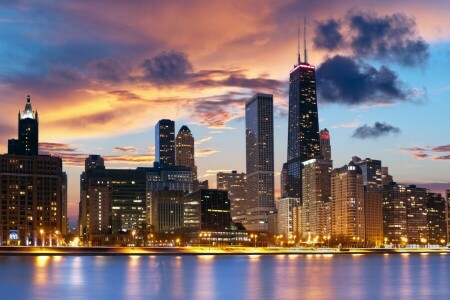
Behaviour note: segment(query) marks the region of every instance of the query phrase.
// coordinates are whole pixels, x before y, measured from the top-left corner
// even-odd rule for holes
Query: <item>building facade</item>
[[[302,198],[302,174],[301,170],[302,166],[302,162],[316,158],[321,154],[319,140],[319,123],[317,105],[315,67],[306,62],[299,62],[290,73],[289,90],[289,108],[288,131],[287,164],[287,169],[288,175],[287,179],[286,194],[287,197]]]
[[[176,139],[176,166],[183,166],[192,168],[192,173],[193,181],[197,181],[197,168],[195,164],[195,153],[194,138],[189,128],[185,125],[183,125],[178,132]]]
[[[362,173],[360,167],[351,162],[349,164],[337,169],[333,170],[331,178],[331,205],[332,235],[331,239],[336,243],[344,245],[350,245],[358,247],[363,246],[365,242],[364,195],[364,186]]]
[[[230,202],[231,210],[231,216],[233,220],[237,219],[241,216],[245,217],[246,211],[245,201],[246,201],[246,173],[239,173],[234,170],[229,173],[227,172],[218,172],[216,176],[217,188],[219,190],[224,190],[228,191],[228,198]]]
[[[175,129],[175,122],[171,120],[167,119],[161,119],[155,126],[155,162],[164,165],[175,165],[176,160]]]
[[[427,244],[432,245],[438,245],[443,246],[447,244],[447,214],[446,208],[447,204],[445,198],[439,193],[432,193],[428,192],[427,195],[427,215],[428,233]]]
[[[294,220],[294,211],[295,207],[299,206],[300,202],[298,198],[282,198],[278,200],[277,219],[277,233],[283,235],[287,239],[295,239],[298,237],[295,231]]]
[[[330,210],[325,208],[325,205],[330,203],[331,193],[331,183],[332,161],[328,161],[319,159],[312,159],[301,163],[303,164],[302,173],[303,196],[301,224],[302,239],[312,238],[318,237],[319,240],[331,234],[330,229],[330,218],[331,220]]]
[[[320,139],[320,148],[321,158],[324,160],[331,161],[331,147],[330,136],[329,132],[326,128],[322,130],[321,130],[319,135]]]
[[[62,181],[62,162],[61,158],[42,155],[30,156],[4,154],[0,156],[0,175],[1,209],[0,217],[1,231],[1,243],[7,245],[44,245],[56,244],[66,226],[63,216]]]
[[[8,140],[8,154],[23,155],[30,156],[34,156],[38,155],[39,149],[39,130],[38,115],[37,111],[33,111],[31,103],[30,97],[28,94],[27,99],[24,111],[18,114],[18,139],[12,139]]]
[[[264,94],[258,93],[248,100],[245,105],[246,133],[246,158],[247,188],[246,211],[246,218],[244,226],[250,231],[268,231],[268,215],[273,213],[275,207],[274,198],[274,158],[273,115],[273,96],[269,94]]]

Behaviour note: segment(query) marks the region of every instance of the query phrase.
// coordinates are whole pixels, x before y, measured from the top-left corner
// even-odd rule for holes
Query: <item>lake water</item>
[[[228,256],[84,256],[51,257],[43,256],[20,257],[10,256],[0,258],[0,299],[199,299],[450,299],[450,255],[430,254],[392,255],[375,254],[371,255],[312,255]]]

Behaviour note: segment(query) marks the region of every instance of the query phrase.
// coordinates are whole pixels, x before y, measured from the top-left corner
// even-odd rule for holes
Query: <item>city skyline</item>
[[[177,122],[176,133],[183,123],[189,126],[196,142],[196,161],[200,181],[208,178],[214,187],[216,173],[222,170],[245,171],[245,146],[244,101],[258,91],[274,94],[275,170],[276,199],[279,195],[279,173],[286,158],[288,90],[288,75],[296,60],[298,14],[303,15],[302,2],[277,4],[262,9],[261,14],[235,24],[234,8],[224,4],[218,18],[208,29],[196,22],[184,27],[178,21],[172,26],[157,27],[158,19],[127,24],[117,24],[115,18],[128,19],[140,11],[132,6],[128,17],[119,3],[111,4],[111,15],[99,15],[83,4],[75,4],[77,10],[70,10],[61,3],[49,11],[20,0],[21,5],[8,7],[0,15],[0,22],[4,25],[0,31],[6,46],[16,52],[2,50],[1,62],[5,67],[0,73],[0,90],[4,107],[0,124],[3,154],[7,152],[7,140],[16,136],[15,116],[29,93],[34,108],[39,110],[41,151],[62,157],[69,181],[69,215],[72,222],[77,219],[79,195],[79,177],[89,153],[102,155],[108,168],[135,168],[139,166],[151,166],[154,159],[154,126],[158,120],[168,118]],[[327,128],[330,132],[335,169],[341,167],[355,156],[380,160],[398,183],[415,183],[422,188],[428,183],[448,183],[449,123],[445,113],[448,109],[449,84],[445,66],[450,63],[450,32],[444,9],[447,4],[437,2],[425,7],[418,2],[405,8],[400,1],[384,9],[373,4],[364,9],[341,4],[332,17],[321,12],[319,5],[307,4],[309,61],[316,66],[318,74],[318,106],[321,129]],[[168,5],[153,7],[166,21],[177,20],[181,12]],[[186,17],[204,19],[213,8],[194,4]],[[384,30],[381,36],[372,36],[371,44],[363,44],[368,29],[378,24]],[[336,69],[344,68],[356,87],[349,90],[348,81],[336,79]],[[210,43],[200,50],[193,37],[199,33]],[[89,33],[80,31],[88,25],[98,25],[96,31]],[[253,7],[249,4],[242,4],[241,10],[246,11]],[[50,30],[55,24],[64,25],[58,30]],[[40,40],[44,35],[48,37],[45,44]],[[46,16],[46,20],[37,17],[38,13]],[[104,7],[99,1],[96,8]],[[149,10],[144,6],[142,14]]]

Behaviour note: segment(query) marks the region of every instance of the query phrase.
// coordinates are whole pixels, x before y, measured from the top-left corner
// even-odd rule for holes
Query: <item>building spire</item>
[[[300,64],[301,63],[300,50],[300,17],[298,17],[298,36],[297,38],[298,42],[297,49],[298,47],[297,52],[297,64]]]
[[[308,63],[307,54],[306,36],[306,15],[304,18],[304,59],[305,63]]]

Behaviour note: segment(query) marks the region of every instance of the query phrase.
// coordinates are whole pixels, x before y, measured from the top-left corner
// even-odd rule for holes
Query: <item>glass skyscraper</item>
[[[247,182],[247,197],[245,206],[247,213],[247,219],[245,223],[246,230],[255,231],[268,231],[268,214],[272,213],[274,209],[274,156],[273,121],[273,95],[258,93],[245,103],[246,110],[246,160]]]
[[[283,194],[288,197],[301,198],[302,194],[302,162],[318,157],[320,155],[319,136],[319,128],[317,104],[315,72],[315,67],[305,62],[299,62],[290,73],[289,94],[289,113],[288,136],[287,163],[287,175],[286,190]]]
[[[175,122],[171,120],[167,119],[162,119],[156,124],[155,129],[155,148],[156,154],[155,161],[163,165],[175,165]]]

